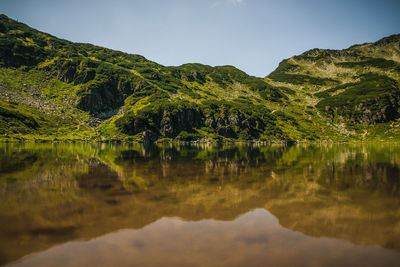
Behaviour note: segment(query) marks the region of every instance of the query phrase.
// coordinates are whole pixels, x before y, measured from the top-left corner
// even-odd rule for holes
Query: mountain
[[[379,138],[385,140],[399,137],[399,105],[400,57],[400,35],[392,35],[376,42],[353,46],[347,49],[339,50],[312,49],[300,55],[282,61],[276,70],[263,79],[275,86],[282,86],[292,89],[295,93],[289,97],[292,104],[296,102],[300,104],[296,109],[298,113],[302,108],[314,118],[318,117],[323,118],[324,124],[339,134],[356,139],[370,139]]]
[[[344,50],[328,50],[314,49],[281,62],[278,68],[264,79],[251,76],[232,66],[219,66],[215,67],[199,64],[186,64],[175,67],[162,66],[139,55],[125,53],[88,44],[69,42],[31,28],[0,14],[0,140],[117,140],[126,141],[199,140],[210,141],[255,140],[280,142],[313,141],[390,140],[400,136],[398,117],[400,68],[400,35],[391,36],[374,43],[354,46]]]

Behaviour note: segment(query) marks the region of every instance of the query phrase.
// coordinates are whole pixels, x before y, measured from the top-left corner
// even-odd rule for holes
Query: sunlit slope
[[[391,36],[376,43],[357,46],[341,51],[315,49],[282,62],[276,70],[264,79],[251,76],[232,66],[219,66],[215,67],[199,64],[186,64],[175,67],[162,66],[139,55],[125,53],[88,44],[69,42],[41,32],[1,15],[0,26],[0,140],[31,139],[151,141],[176,139],[188,141],[201,139],[205,141],[234,140],[293,141],[337,141],[397,138],[399,59],[399,36]]]
[[[399,87],[400,75],[400,35],[392,35],[376,42],[353,46],[344,50],[333,50],[313,49],[302,54],[282,61],[277,69],[265,78],[264,80],[275,86],[284,86],[292,89],[293,93],[289,95],[292,105],[281,110],[289,114],[301,113],[301,108],[314,119],[319,118],[323,119],[322,127],[340,133],[348,139],[392,140],[398,138],[399,134],[398,112],[400,95]],[[295,103],[302,103],[301,107]]]
[[[1,129],[3,136],[27,138],[78,138],[142,140],[145,135],[153,141],[163,137],[187,140],[203,138],[220,139],[258,139],[263,137],[269,139],[284,140],[289,138],[276,126],[276,118],[268,107],[270,102],[285,102],[287,97],[276,88],[231,66],[212,67],[199,64],[187,64],[177,67],[166,67],[150,61],[141,56],[124,53],[87,44],[72,43],[37,31],[23,24],[16,22],[4,16],[0,16],[0,47],[2,71],[0,77],[2,90]]]

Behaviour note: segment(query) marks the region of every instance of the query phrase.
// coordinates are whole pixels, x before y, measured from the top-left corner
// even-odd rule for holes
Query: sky
[[[232,65],[254,76],[264,77],[274,70],[282,60],[314,48],[344,49],[354,44],[377,41],[383,37],[400,33],[400,1],[396,0],[221,0],[90,0],[0,0],[0,13],[4,14],[39,30],[70,41],[89,43],[113,49],[144,56],[148,59],[167,66],[174,66],[194,62],[210,65]]]

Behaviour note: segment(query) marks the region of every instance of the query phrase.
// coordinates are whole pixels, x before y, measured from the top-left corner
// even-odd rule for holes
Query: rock
[[[142,133],[143,141],[145,144],[149,144],[155,142],[157,139],[157,135],[151,131],[149,130],[147,130]]]
[[[240,119],[238,115],[234,115],[230,117],[229,116],[229,120],[230,124],[237,126],[241,125],[240,124]]]
[[[222,136],[229,138],[237,138],[237,135],[236,134],[230,126],[222,126],[217,129],[217,133]]]
[[[171,119],[167,111],[165,110],[164,110],[161,122],[160,123],[160,132],[164,135],[168,137],[173,137],[174,133],[173,125],[172,124]]]

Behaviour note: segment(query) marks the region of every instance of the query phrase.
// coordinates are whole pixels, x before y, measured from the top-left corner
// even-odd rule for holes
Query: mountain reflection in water
[[[367,258],[369,266],[391,266],[400,260],[400,145],[386,144],[355,145],[239,146],[229,145],[144,147],[139,145],[27,144],[1,144],[0,152],[0,263],[21,266],[63,265],[67,266],[154,265],[198,265],[202,266],[223,265],[229,266],[252,265],[354,265]]]

